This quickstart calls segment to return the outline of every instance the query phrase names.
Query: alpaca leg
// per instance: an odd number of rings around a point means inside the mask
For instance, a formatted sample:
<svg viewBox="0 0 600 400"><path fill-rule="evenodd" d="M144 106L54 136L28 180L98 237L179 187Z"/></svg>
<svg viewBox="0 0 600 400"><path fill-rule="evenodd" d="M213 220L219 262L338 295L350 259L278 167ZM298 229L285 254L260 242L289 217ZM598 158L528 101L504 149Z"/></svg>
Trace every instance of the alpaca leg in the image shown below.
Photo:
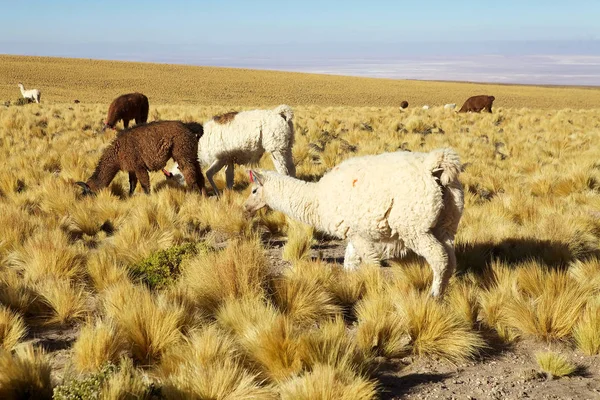
<svg viewBox="0 0 600 400"><path fill-rule="evenodd" d="M129 183L130 185L129 196L132 196L134 192L137 185L138 180L136 176L135 172L129 172Z"/></svg>
<svg viewBox="0 0 600 400"><path fill-rule="evenodd" d="M449 261L448 253L438 239L432 233L427 233L419 236L410 243L410 247L419 255L425 258L433 271L433 280L431 294L434 298L443 295L448 283L449 277L447 273Z"/></svg>
<svg viewBox="0 0 600 400"><path fill-rule="evenodd" d="M448 263L447 267L442 278L442 282L448 282L454 273L456 269L457 262L456 258L454 242L454 235L443 232L434 232L435 236L443 246L445 250L447 255Z"/></svg>
<svg viewBox="0 0 600 400"><path fill-rule="evenodd" d="M293 159L291 151L285 151L281 152L279 151L275 151L271 153L272 160L278 173L290 176L295 177L295 166L293 162Z"/></svg>
<svg viewBox="0 0 600 400"><path fill-rule="evenodd" d="M135 174L141 185L143 189L146 194L150 194L150 182L149 175L147 170L140 169L135 171Z"/></svg>
<svg viewBox="0 0 600 400"><path fill-rule="evenodd" d="M234 180L234 164L235 163L231 162L227 164L225 172L226 176L226 181L228 189L232 189L233 188Z"/></svg>
<svg viewBox="0 0 600 400"><path fill-rule="evenodd" d="M225 161L224 163L222 160L216 159L206 171L206 177L212 187L214 192L219 197L220 193L213 179L213 176L217 173L225 166Z"/></svg>
<svg viewBox="0 0 600 400"><path fill-rule="evenodd" d="M179 168L183 175L187 186L190 190L196 185L200 191L202 195L206 196L206 190L204 186L204 180L199 163L198 162L190 164L185 163L183 164L179 164Z"/></svg>
<svg viewBox="0 0 600 400"><path fill-rule="evenodd" d="M357 253L355 248L351 241L349 241L346 248L344 258L344 269L349 270L357 270L360 264L361 260Z"/></svg>
<svg viewBox="0 0 600 400"><path fill-rule="evenodd" d="M346 255L349 256L349 260L344 262L344 267L347 269L356 269L361 262L369 264L380 265L380 255L373 243L360 237L353 237L350 242L346 250Z"/></svg>

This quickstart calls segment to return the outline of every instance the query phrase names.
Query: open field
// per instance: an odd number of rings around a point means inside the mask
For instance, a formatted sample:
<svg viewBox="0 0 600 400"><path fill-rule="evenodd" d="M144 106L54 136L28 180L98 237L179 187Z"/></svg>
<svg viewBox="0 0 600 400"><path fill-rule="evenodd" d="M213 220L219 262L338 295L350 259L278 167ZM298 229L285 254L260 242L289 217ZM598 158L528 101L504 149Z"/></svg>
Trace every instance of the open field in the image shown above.
<svg viewBox="0 0 600 400"><path fill-rule="evenodd" d="M247 92L227 100L218 90L202 99L196 86L178 95L164 87L149 88L150 118L201 121L221 112L296 100L294 157L300 179L314 180L348 157L400 150L425 151L450 145L464 162L465 210L457 236L458 271L445 298L439 302L428 298L432 272L422 260L412 255L381 268L365 265L355 274L342 270L343 243L286 219L282 214L265 211L248 220L240 208L249 191L246 168L236 167L235 188L219 199L185 192L158 173L151 173L152 194L127 197L127 176L123 173L95 197L82 197L73 182L87 178L115 132L99 132L110 98L129 89L147 90L143 84L116 91L116 80L107 79L106 95L86 73L76 73L78 61L64 71L81 85L81 93L58 77L50 81L39 105L0 107L0 339L0 398L18 398L27 392L35 398L49 398L55 385L55 398L83 398L99 386L105 399L129 393L144 398L288 399L457 398L596 398L600 392L600 167L600 109L583 109L569 90L511 87L503 89L526 93L510 107L499 102L493 114L458 114L441 108L400 110L383 99L403 99L386 87L378 101L374 85L360 93L360 83L345 89L356 104L339 106L326 85L309 89L324 102L281 94L262 88L255 102ZM540 89L539 108L523 109L517 103ZM0 96L15 98L9 91L3 71ZM243 79L276 76L266 72L250 72ZM558 101L560 92L573 101L567 110ZM317 77L335 85L346 78ZM105 72L125 64L107 62ZM259 166L273 168L268 155ZM501 99L494 85L485 90ZM224 187L222 171L216 182ZM369 99L374 106L358 106Z"/></svg>
<svg viewBox="0 0 600 400"><path fill-rule="evenodd" d="M402 100L407 100L411 105L420 107L425 104L436 106L454 102L460 106L469 96L480 94L493 94L496 98L495 106L515 108L560 109L587 109L600 107L600 88L550 88L544 87L391 80L266 71L159 64L119 62L76 59L12 56L0 55L0 100L16 99L21 95L16 86L21 81L28 88L36 88L42 91L42 101L70 103L75 99L88 103L109 102L118 95L133 91L141 91L149 97L151 104L187 104L239 106L277 105L283 103L295 105L342 106L362 107L367 106L387 107L399 105Z"/></svg>

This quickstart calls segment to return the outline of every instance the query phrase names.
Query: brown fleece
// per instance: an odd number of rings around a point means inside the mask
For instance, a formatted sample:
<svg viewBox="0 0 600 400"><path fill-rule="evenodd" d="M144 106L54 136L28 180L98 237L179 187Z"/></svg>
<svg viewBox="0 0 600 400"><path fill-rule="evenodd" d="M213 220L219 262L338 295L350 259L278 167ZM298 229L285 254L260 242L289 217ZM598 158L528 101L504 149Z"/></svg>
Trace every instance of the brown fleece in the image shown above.
<svg viewBox="0 0 600 400"><path fill-rule="evenodd" d="M458 112L462 113L465 112L480 112L484 110L492 114L492 104L495 99L495 96L479 95L477 96L473 96L467 99L461 108Z"/></svg>
<svg viewBox="0 0 600 400"><path fill-rule="evenodd" d="M215 116L213 118L214 121L219 124L226 124L233 120L238 113L239 112L229 112L227 113Z"/></svg>
<svg viewBox="0 0 600 400"><path fill-rule="evenodd" d="M192 132L184 123L177 121L161 121L139 126L120 132L110 145L105 149L94 172L86 183L91 191L95 192L108 186L119 170L129 172L130 196L134 191L138 180L146 193L150 193L150 183L148 171L158 171L164 168L170 158L177 162L188 187L192 188L195 184L202 193L206 194L204 186L204 178L197 158L198 148L198 141L196 133Z"/></svg>
<svg viewBox="0 0 600 400"><path fill-rule="evenodd" d="M133 119L135 120L136 124L142 124L147 122L149 109L148 97L140 93L131 93L122 95L116 98L110 105L105 125L113 129L119 120L123 120L124 129L127 129L129 125L129 121Z"/></svg>

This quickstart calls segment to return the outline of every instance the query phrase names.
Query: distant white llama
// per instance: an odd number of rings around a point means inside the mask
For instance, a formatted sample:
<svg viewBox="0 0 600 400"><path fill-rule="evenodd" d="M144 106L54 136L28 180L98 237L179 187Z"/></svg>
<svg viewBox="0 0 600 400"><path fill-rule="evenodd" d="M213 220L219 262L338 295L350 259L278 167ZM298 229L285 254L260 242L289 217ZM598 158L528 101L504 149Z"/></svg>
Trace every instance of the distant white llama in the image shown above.
<svg viewBox="0 0 600 400"><path fill-rule="evenodd" d="M25 90L25 89L22 83L19 83L18 86L20 89L23 98L40 103L41 96L41 92L37 89L35 89Z"/></svg>

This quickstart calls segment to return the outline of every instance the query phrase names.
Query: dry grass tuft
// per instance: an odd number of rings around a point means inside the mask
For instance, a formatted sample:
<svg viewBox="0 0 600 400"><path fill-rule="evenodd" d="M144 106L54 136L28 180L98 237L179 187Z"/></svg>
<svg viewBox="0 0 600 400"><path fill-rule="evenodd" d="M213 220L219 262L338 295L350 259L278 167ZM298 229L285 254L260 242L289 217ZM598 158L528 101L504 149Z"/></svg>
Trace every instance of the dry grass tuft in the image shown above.
<svg viewBox="0 0 600 400"><path fill-rule="evenodd" d="M287 223L288 227L287 232L288 239L283 249L283 259L290 261L306 260L310 255L311 246L314 242L313 238L314 228L310 226L294 220L288 219Z"/></svg>
<svg viewBox="0 0 600 400"><path fill-rule="evenodd" d="M582 261L584 260L579 260L573 263L569 268L569 273L572 278L577 281L578 284L588 287L596 293L600 293L600 260L594 258Z"/></svg>
<svg viewBox="0 0 600 400"><path fill-rule="evenodd" d="M508 324L522 333L546 341L565 339L570 336L582 313L588 301L590 294L589 288L579 285L563 271L538 271L533 267L527 267L520 271L517 281L517 289L507 304L506 315Z"/></svg>
<svg viewBox="0 0 600 400"><path fill-rule="evenodd" d="M72 280L81 282L85 277L84 263L85 261L84 257L70 246L67 239L62 232L55 230L41 235L37 235L30 238L22 245L15 250L11 257L11 264L20 271L29 282L38 282L48 279Z"/></svg>
<svg viewBox="0 0 600 400"><path fill-rule="evenodd" d="M360 351L354 338L350 336L343 319L338 318L324 323L317 328L304 333L300 336L299 355L306 369L310 370L320 364L330 366L338 370L345 370L357 374L361 374L368 371L372 360Z"/></svg>
<svg viewBox="0 0 600 400"><path fill-rule="evenodd" d="M149 385L140 372L133 365L130 359L124 358L120 364L118 372L114 373L106 380L102 386L99 398L102 400L148 400L152 398L152 392Z"/></svg>
<svg viewBox="0 0 600 400"><path fill-rule="evenodd" d="M356 335L358 347L366 354L371 357L380 356L391 358L402 357L407 353L407 345L410 340L407 334L402 320L394 308L393 302L387 293L378 293L367 296L357 303L355 310L358 323Z"/></svg>
<svg viewBox="0 0 600 400"><path fill-rule="evenodd" d="M69 281L47 280L40 283L36 284L35 288L41 297L41 299L47 306L49 310L47 315L42 315L44 323L51 325L55 324L59 325L63 325L76 322L85 318L90 313L89 296L83 286L67 282Z"/></svg>
<svg viewBox="0 0 600 400"><path fill-rule="evenodd" d="M469 326L474 327L478 320L480 308L479 298L478 297L479 293L477 287L464 281L455 281L451 283L448 293L445 298L448 308L460 318L464 320Z"/></svg>
<svg viewBox="0 0 600 400"><path fill-rule="evenodd" d="M151 292L147 288L128 284L125 284L108 289L104 298L105 308L108 316L114 320L118 328L128 343L128 349L135 361L143 365L151 365L159 361L163 353L172 346L178 343L182 338L181 330L185 320L184 309L174 304L158 300L152 296Z"/></svg>
<svg viewBox="0 0 600 400"><path fill-rule="evenodd" d="M14 353L0 349L0 398L5 399L52 399L51 366L46 356L42 350L34 348L31 344L24 344L17 347Z"/></svg>
<svg viewBox="0 0 600 400"><path fill-rule="evenodd" d="M410 337L412 352L418 355L439 356L447 359L452 362L457 362L474 357L486 344L480 335L471 329L471 325L451 311L448 306L423 293L409 292L395 295L395 305L399 313L402 324Z"/></svg>
<svg viewBox="0 0 600 400"><path fill-rule="evenodd" d="M272 387L263 385L256 375L250 373L239 365L226 359L221 361L206 365L200 365L192 363L186 363L174 374L170 375L163 381L162 392L168 399L229 399L252 400L257 399L274 400L278 398Z"/></svg>
<svg viewBox="0 0 600 400"><path fill-rule="evenodd" d="M544 375L545 374L548 379L558 378L571 375L577 370L577 366L570 362L562 355L552 352L538 352L535 356L539 367Z"/></svg>
<svg viewBox="0 0 600 400"><path fill-rule="evenodd" d="M422 292L426 292L430 290L433 277L432 271L428 264L423 259L400 263L394 262L391 263L393 275L394 275L393 284L401 291L407 291L413 289Z"/></svg>
<svg viewBox="0 0 600 400"><path fill-rule="evenodd" d="M85 372L93 373L98 371L108 362L116 364L127 347L127 343L125 339L114 323L109 321L98 320L95 322L89 322L81 328L77 339L73 346L73 365L78 372L87 373Z"/></svg>
<svg viewBox="0 0 600 400"><path fill-rule="evenodd" d="M21 278L17 272L10 270L4 270L0 275L0 303L4 304L13 309L27 316L38 316L42 312L47 312L47 307L40 301L39 296L31 285L27 283Z"/></svg>
<svg viewBox="0 0 600 400"><path fill-rule="evenodd" d="M286 400L338 399L341 400L370 400L378 398L376 383L356 375L344 370L340 371L329 365L316 364L312 371L283 383L280 388L281 399Z"/></svg>
<svg viewBox="0 0 600 400"><path fill-rule="evenodd" d="M232 361L240 361L241 357L241 353L239 348L231 335L214 325L212 325L193 332L182 342L169 348L165 353L157 369L160 375L165 377L169 375L175 374L188 363L196 365L209 365L220 362L226 359Z"/></svg>
<svg viewBox="0 0 600 400"><path fill-rule="evenodd" d="M573 336L579 350L588 355L595 355L600 354L600 301L596 300L597 301L588 304L573 331Z"/></svg>
<svg viewBox="0 0 600 400"><path fill-rule="evenodd" d="M278 315L273 320L268 323L261 323L257 326L248 328L238 337L238 341L249 360L254 366L261 376L271 382L281 382L300 372L302 365L299 355L298 349L299 345L297 335L297 331L291 320L284 316Z"/></svg>
<svg viewBox="0 0 600 400"><path fill-rule="evenodd" d="M97 292L100 292L120 281L128 279L128 274L126 269L120 266L118 261L115 255L109 252L93 252L88 259L87 264L87 272L90 277L94 287Z"/></svg>
<svg viewBox="0 0 600 400"><path fill-rule="evenodd" d="M11 351L25 336L27 332L27 328L21 316L0 304L0 349L6 351Z"/></svg>
<svg viewBox="0 0 600 400"><path fill-rule="evenodd" d="M329 319L341 312L340 308L335 304L333 297L327 290L320 276L318 275L310 276L304 272L296 274L295 270L288 270L282 277L274 279L272 285L272 297L273 301L278 308L293 321L300 324L309 324L326 319Z"/></svg>
<svg viewBox="0 0 600 400"><path fill-rule="evenodd" d="M180 283L194 300L196 305L210 314L214 314L225 300L231 298L242 298L248 296L260 296L264 294L264 288L268 271L268 267L264 258L263 249L257 240L251 241L238 241L231 243L222 251L190 259L187 268L183 271Z"/></svg>

